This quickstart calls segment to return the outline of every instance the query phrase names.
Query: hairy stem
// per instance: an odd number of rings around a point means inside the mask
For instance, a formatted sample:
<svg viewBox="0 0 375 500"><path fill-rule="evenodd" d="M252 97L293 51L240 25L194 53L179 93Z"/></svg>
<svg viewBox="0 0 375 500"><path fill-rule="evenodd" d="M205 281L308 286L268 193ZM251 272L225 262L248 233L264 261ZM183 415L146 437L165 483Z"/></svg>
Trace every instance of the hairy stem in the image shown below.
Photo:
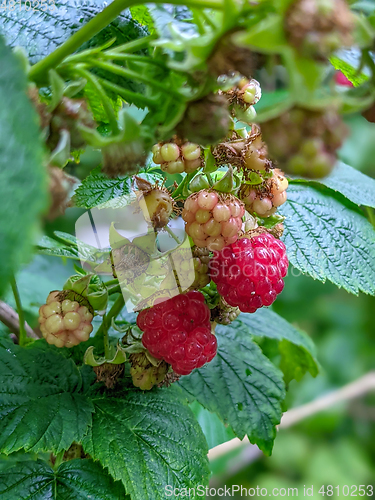
<svg viewBox="0 0 375 500"><path fill-rule="evenodd" d="M144 3L143 0L115 0L79 30L48 56L37 63L30 69L29 78L38 83L44 83L47 77L49 70L56 67L68 56L80 48L82 45L107 26L124 10L135 5ZM223 9L223 4L222 0L169 0L168 4L185 5L189 7ZM161 0L156 3L164 3Z"/></svg>
<svg viewBox="0 0 375 500"><path fill-rule="evenodd" d="M25 320L20 297L16 281L14 275L11 280L11 284L12 290L15 300L18 314L19 318L19 345L22 346L27 342L27 335L25 325Z"/></svg>

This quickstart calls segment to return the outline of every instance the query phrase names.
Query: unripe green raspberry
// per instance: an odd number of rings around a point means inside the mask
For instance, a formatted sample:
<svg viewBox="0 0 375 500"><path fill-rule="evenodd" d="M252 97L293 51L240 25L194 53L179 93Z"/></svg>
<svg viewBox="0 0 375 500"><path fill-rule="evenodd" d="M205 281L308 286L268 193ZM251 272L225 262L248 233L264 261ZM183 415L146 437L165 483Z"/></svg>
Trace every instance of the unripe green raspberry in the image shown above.
<svg viewBox="0 0 375 500"><path fill-rule="evenodd" d="M177 144L169 143L162 145L160 152L164 162L170 162L175 161L179 158L180 154L180 150Z"/></svg>
<svg viewBox="0 0 375 500"><path fill-rule="evenodd" d="M227 304L227 303L221 296L219 302L216 307L211 310L211 321L215 321L217 323L227 325L234 321L238 317L240 313L240 309L237 307L233 307Z"/></svg>
<svg viewBox="0 0 375 500"><path fill-rule="evenodd" d="M150 390L155 385L157 385L163 381L169 369L169 365L164 361L155 360L156 364L152 364L149 357L143 352L142 353L132 354L130 355L129 360L131 364L130 372L134 386L138 387L142 390Z"/></svg>
<svg viewBox="0 0 375 500"><path fill-rule="evenodd" d="M93 318L93 315L86 305L82 305L78 302L64 298L68 292L53 291L49 295L45 305L41 306L39 310L39 317L40 329L43 336L49 344L52 344L58 347L72 347L84 341L87 341L93 328L91 323ZM81 297L83 303L85 299Z"/></svg>

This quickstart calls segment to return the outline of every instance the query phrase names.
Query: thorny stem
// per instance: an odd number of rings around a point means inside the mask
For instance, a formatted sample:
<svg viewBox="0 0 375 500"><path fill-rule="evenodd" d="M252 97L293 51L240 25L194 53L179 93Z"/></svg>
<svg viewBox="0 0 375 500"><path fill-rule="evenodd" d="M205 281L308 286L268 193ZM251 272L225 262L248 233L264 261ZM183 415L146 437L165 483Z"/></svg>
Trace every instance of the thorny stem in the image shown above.
<svg viewBox="0 0 375 500"><path fill-rule="evenodd" d="M25 320L20 297L16 281L14 275L11 280L11 284L12 290L15 300L18 314L19 318L19 345L22 346L27 342L27 336L25 326Z"/></svg>
<svg viewBox="0 0 375 500"><path fill-rule="evenodd" d="M108 323L109 325L111 321L111 319L116 317L121 311L124 306L124 299L122 294L120 293L119 297L118 297L113 305L109 311L106 315L106 319ZM99 327L95 335L95 337L100 337L102 334L103 336L104 320L101 325Z"/></svg>
<svg viewBox="0 0 375 500"><path fill-rule="evenodd" d="M115 0L92 19L49 55L37 63L30 69L29 78L38 83L42 83L46 81L49 69L56 67L68 56L80 48L82 45L107 26L124 10L130 7L144 3L144 0ZM207 8L223 10L223 0L169 0L168 3L176 5L187 5L188 7ZM161 0L156 3L164 3Z"/></svg>

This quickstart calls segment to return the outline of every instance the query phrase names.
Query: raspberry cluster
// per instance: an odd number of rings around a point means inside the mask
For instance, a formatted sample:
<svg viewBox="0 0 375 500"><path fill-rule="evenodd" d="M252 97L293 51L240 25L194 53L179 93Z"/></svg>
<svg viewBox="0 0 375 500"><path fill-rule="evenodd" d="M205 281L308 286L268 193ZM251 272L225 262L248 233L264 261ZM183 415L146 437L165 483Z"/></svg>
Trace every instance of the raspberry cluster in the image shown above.
<svg viewBox="0 0 375 500"><path fill-rule="evenodd" d="M242 226L242 218L245 212L243 203L235 197L229 194L220 193L210 190L201 190L200 192L191 194L185 202L182 217L186 223L185 230L188 235L192 238L195 245L203 248L207 248L211 251L218 251L222 249L227 245L234 243L238 238L238 234Z"/></svg>
<svg viewBox="0 0 375 500"><path fill-rule="evenodd" d="M202 166L203 162L201 155L202 155L201 147L197 144L189 142L183 143L181 146L176 143L170 142L168 143L160 143L153 146L152 151L154 164L160 164L161 170L170 174L176 174L185 172L188 173L192 173Z"/></svg>
<svg viewBox="0 0 375 500"><path fill-rule="evenodd" d="M238 307L243 312L248 312L252 313L263 306L270 306L275 300L278 294L283 290L284 284L283 278L287 275L288 261L284 244L270 234L263 233L250 238L246 237L216 253L210 263L211 278L217 285L218 292L231 307Z"/></svg>
<svg viewBox="0 0 375 500"><path fill-rule="evenodd" d="M311 110L300 107L294 107L278 117L262 124L262 133L268 145L271 156L285 172L312 178L319 178L328 175L336 163L336 151L341 145L347 134L347 128L334 108L328 108L323 111Z"/></svg>
<svg viewBox="0 0 375 500"><path fill-rule="evenodd" d="M40 329L47 342L58 347L72 347L82 342L87 341L93 329L92 322L93 316L87 307L69 299L60 300L60 291L52 291L48 296L46 303L39 310L39 317Z"/></svg>
<svg viewBox="0 0 375 500"><path fill-rule="evenodd" d="M172 365L173 370L182 376L191 373L193 369L201 367L206 363L212 360L216 354L217 346L216 338L211 332L209 307L205 304L203 294L196 291L190 291L185 294L181 294L140 312L137 318L137 325L143 332L142 343L154 358L163 360Z"/></svg>
<svg viewBox="0 0 375 500"><path fill-rule="evenodd" d="M240 199L244 202L246 210L251 213L255 213L261 217L268 217L276 212L277 208L286 202L287 196L286 190L288 186L288 181L280 169L274 169L271 174L272 176L259 185L253 186L246 184L242 184L240 192Z"/></svg>

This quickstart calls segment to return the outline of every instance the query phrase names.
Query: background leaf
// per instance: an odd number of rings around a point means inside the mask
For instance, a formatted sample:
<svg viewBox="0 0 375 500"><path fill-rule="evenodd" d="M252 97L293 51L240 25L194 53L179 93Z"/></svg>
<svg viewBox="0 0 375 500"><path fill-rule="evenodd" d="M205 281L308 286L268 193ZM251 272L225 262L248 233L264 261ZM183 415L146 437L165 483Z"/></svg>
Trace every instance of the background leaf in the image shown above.
<svg viewBox="0 0 375 500"><path fill-rule="evenodd" d="M331 189L340 193L355 204L375 208L375 180L346 164L342 162L338 162L331 174L321 179L313 181L305 179L293 179L291 183L298 182L306 182L313 186L317 183L325 185Z"/></svg>
<svg viewBox="0 0 375 500"><path fill-rule="evenodd" d="M80 186L76 189L73 200L76 206L83 208L90 209L119 197L126 195L130 193L130 182L129 178L121 178L111 179L101 172L100 166L90 173L90 175L83 180Z"/></svg>
<svg viewBox="0 0 375 500"><path fill-rule="evenodd" d="M37 115L26 95L27 83L19 62L5 45L0 37L0 144L0 251L0 295L2 295L12 275L17 269L20 263L27 260L31 252L32 242L39 224L38 220L42 212L46 207L47 198L46 189L46 169L44 163L42 142L40 136Z"/></svg>
<svg viewBox="0 0 375 500"><path fill-rule="evenodd" d="M29 499L38 500L88 500L125 500L125 494L122 484L114 481L102 468L99 464L87 459L75 459L61 464L56 472L47 463L41 460L25 462L10 469L0 475L0 495L9 500Z"/></svg>
<svg viewBox="0 0 375 500"><path fill-rule="evenodd" d="M279 212L286 217L283 239L286 245L289 260L298 270L324 282L327 279L350 292L356 294L360 291L370 294L375 294L375 232L372 226L353 204L348 203L344 205L334 195L332 191L325 191L301 185L292 185L288 190L288 200Z"/></svg>
<svg viewBox="0 0 375 500"><path fill-rule="evenodd" d="M212 362L200 369L195 370L191 375L182 378L179 383L190 401L196 400L204 407L210 411L216 413L225 424L229 424L236 435L241 439L246 435L252 443L256 444L267 454L271 453L276 431L275 426L279 423L281 416L281 403L285 397L284 385L280 371L263 355L258 345L253 342L246 326L238 322L229 326L217 325L216 332L218 343L218 352Z"/></svg>
<svg viewBox="0 0 375 500"><path fill-rule="evenodd" d="M0 416L2 423L2 431L0 437L0 451L7 454L22 448L28 451L51 451L56 452L69 448L73 441L80 441L91 421L91 414L94 408L86 394L88 389L83 382L88 380L86 376L82 378L81 372L71 360L65 358L54 350L47 347L44 342L28 348L23 348L1 339L0 344ZM88 367L84 367L85 373Z"/></svg>
<svg viewBox="0 0 375 500"><path fill-rule="evenodd" d="M16 8L12 11L8 9L0 9L0 31L5 37L9 45L14 46L19 45L25 49L32 65L50 53L104 9L107 4L104 0L85 0L78 2L74 0L55 0L53 11L48 8L44 11L36 9L25 10L25 1L21 0L22 9ZM124 10L124 12L80 48L82 50L102 45L114 38L117 38L112 47L120 45L148 34L147 29L134 20L128 10ZM143 85L114 74L99 70L95 70L98 75L106 77L110 81L136 92L143 89Z"/></svg>
<svg viewBox="0 0 375 500"><path fill-rule="evenodd" d="M84 448L95 460L99 460L104 467L108 467L110 474L116 479L120 479L133 500L161 500L166 498L165 485L181 488L191 488L206 484L208 479L207 445L201 430L190 409L179 400L173 388L167 390L158 390L146 393L132 391L124 394L120 399L112 399L104 398L95 400L95 413L93 417L93 423L83 441Z"/></svg>
<svg viewBox="0 0 375 500"><path fill-rule="evenodd" d="M277 314L267 308L261 308L253 314L241 313L237 320L249 327L251 333L257 337L264 337L274 339L279 341L278 347L281 355L280 369L284 372L284 379L287 384L293 379L300 380L307 371L314 377L318 376L319 368L314 343L308 335L302 331L297 329L287 321Z"/></svg>

